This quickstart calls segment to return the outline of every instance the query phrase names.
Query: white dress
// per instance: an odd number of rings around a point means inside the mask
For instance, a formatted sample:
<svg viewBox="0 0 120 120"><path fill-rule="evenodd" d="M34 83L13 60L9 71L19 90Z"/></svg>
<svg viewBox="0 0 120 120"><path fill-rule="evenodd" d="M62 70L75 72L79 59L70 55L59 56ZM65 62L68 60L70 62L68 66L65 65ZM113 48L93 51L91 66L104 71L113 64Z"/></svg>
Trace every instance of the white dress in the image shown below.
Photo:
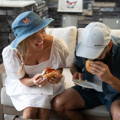
<svg viewBox="0 0 120 120"><path fill-rule="evenodd" d="M23 77L23 75L18 75L17 72L20 66L21 66L21 62L18 56L17 55L17 49L13 49L10 45L5 48L4 49L2 53L4 66L6 71L7 77L5 81L6 89L7 94L9 95L11 99L13 104L18 111L20 111L28 107L37 107L50 109L51 108L50 101L51 101L53 97L62 92L63 92L64 88L64 84L62 79L58 84L50 84L43 87L36 87L38 86L31 87L25 86L25 85L21 83L19 79ZM66 67L66 59L68 55L68 50L65 44L61 41L55 38L54 38L53 42L50 56L49 60L43 62L37 65L33 65L29 66L28 65L24 65L25 71L29 76L30 77L34 76L37 73L41 73L43 69L47 67L51 67L55 69L63 67Z"/></svg>

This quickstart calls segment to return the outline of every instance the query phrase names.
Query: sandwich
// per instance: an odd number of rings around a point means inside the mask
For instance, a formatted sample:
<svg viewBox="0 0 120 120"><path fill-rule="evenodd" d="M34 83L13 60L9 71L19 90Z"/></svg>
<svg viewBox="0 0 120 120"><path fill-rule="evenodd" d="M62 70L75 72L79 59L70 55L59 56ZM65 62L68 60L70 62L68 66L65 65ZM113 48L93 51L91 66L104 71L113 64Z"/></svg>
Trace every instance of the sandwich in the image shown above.
<svg viewBox="0 0 120 120"><path fill-rule="evenodd" d="M44 79L50 79L60 75L61 74L60 71L57 70L49 67L45 69L43 75L42 74L43 78Z"/></svg>
<svg viewBox="0 0 120 120"><path fill-rule="evenodd" d="M91 64L94 62L91 60L87 60L85 64L86 70L91 73Z"/></svg>

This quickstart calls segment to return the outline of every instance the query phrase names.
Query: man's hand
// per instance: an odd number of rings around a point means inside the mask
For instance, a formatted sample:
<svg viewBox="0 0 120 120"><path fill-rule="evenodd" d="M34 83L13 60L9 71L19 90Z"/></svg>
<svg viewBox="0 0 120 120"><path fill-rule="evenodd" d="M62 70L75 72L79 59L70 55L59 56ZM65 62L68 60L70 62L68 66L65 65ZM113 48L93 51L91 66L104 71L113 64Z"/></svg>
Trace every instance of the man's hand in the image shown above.
<svg viewBox="0 0 120 120"><path fill-rule="evenodd" d="M110 71L109 67L107 65L100 61L94 61L91 65L90 63L91 70L90 68L90 73L94 74L94 75L98 76L98 78L107 83L120 92L120 80L116 77L113 75L112 74Z"/></svg>
<svg viewBox="0 0 120 120"><path fill-rule="evenodd" d="M92 63L91 66L91 71L90 72L95 75L96 75L103 81L109 83L111 79L112 75L110 71L108 66L102 62L100 61L96 61Z"/></svg>
<svg viewBox="0 0 120 120"><path fill-rule="evenodd" d="M73 80L76 80L84 78L82 77L82 73L76 72L73 74Z"/></svg>

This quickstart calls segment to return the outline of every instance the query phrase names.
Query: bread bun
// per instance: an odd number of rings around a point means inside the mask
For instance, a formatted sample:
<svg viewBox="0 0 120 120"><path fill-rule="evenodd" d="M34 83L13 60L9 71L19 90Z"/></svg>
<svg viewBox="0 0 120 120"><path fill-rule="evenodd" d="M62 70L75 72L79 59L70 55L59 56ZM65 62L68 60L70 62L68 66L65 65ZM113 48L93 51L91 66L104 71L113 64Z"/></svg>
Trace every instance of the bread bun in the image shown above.
<svg viewBox="0 0 120 120"><path fill-rule="evenodd" d="M93 61L91 60L87 60L85 64L86 69L89 73L91 70L91 65L89 65L93 63Z"/></svg>
<svg viewBox="0 0 120 120"><path fill-rule="evenodd" d="M48 79L52 78L53 77L61 75L60 74L60 72L58 70L50 68L46 68L43 75L43 78Z"/></svg>

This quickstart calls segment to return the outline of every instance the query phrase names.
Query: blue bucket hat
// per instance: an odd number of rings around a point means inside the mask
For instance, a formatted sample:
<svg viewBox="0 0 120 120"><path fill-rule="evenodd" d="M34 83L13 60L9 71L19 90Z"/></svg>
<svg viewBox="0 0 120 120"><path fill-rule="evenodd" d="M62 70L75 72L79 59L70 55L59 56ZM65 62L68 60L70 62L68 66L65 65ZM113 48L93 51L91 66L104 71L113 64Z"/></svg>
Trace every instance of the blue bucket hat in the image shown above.
<svg viewBox="0 0 120 120"><path fill-rule="evenodd" d="M13 22L12 25L12 30L15 36L15 41L14 39L11 43L11 47L13 48L16 48L20 42L21 42L28 37L39 31L49 25L54 19L50 18L46 19L41 19L41 17L32 11L26 11L28 12L24 12L19 15L18 16Z"/></svg>

